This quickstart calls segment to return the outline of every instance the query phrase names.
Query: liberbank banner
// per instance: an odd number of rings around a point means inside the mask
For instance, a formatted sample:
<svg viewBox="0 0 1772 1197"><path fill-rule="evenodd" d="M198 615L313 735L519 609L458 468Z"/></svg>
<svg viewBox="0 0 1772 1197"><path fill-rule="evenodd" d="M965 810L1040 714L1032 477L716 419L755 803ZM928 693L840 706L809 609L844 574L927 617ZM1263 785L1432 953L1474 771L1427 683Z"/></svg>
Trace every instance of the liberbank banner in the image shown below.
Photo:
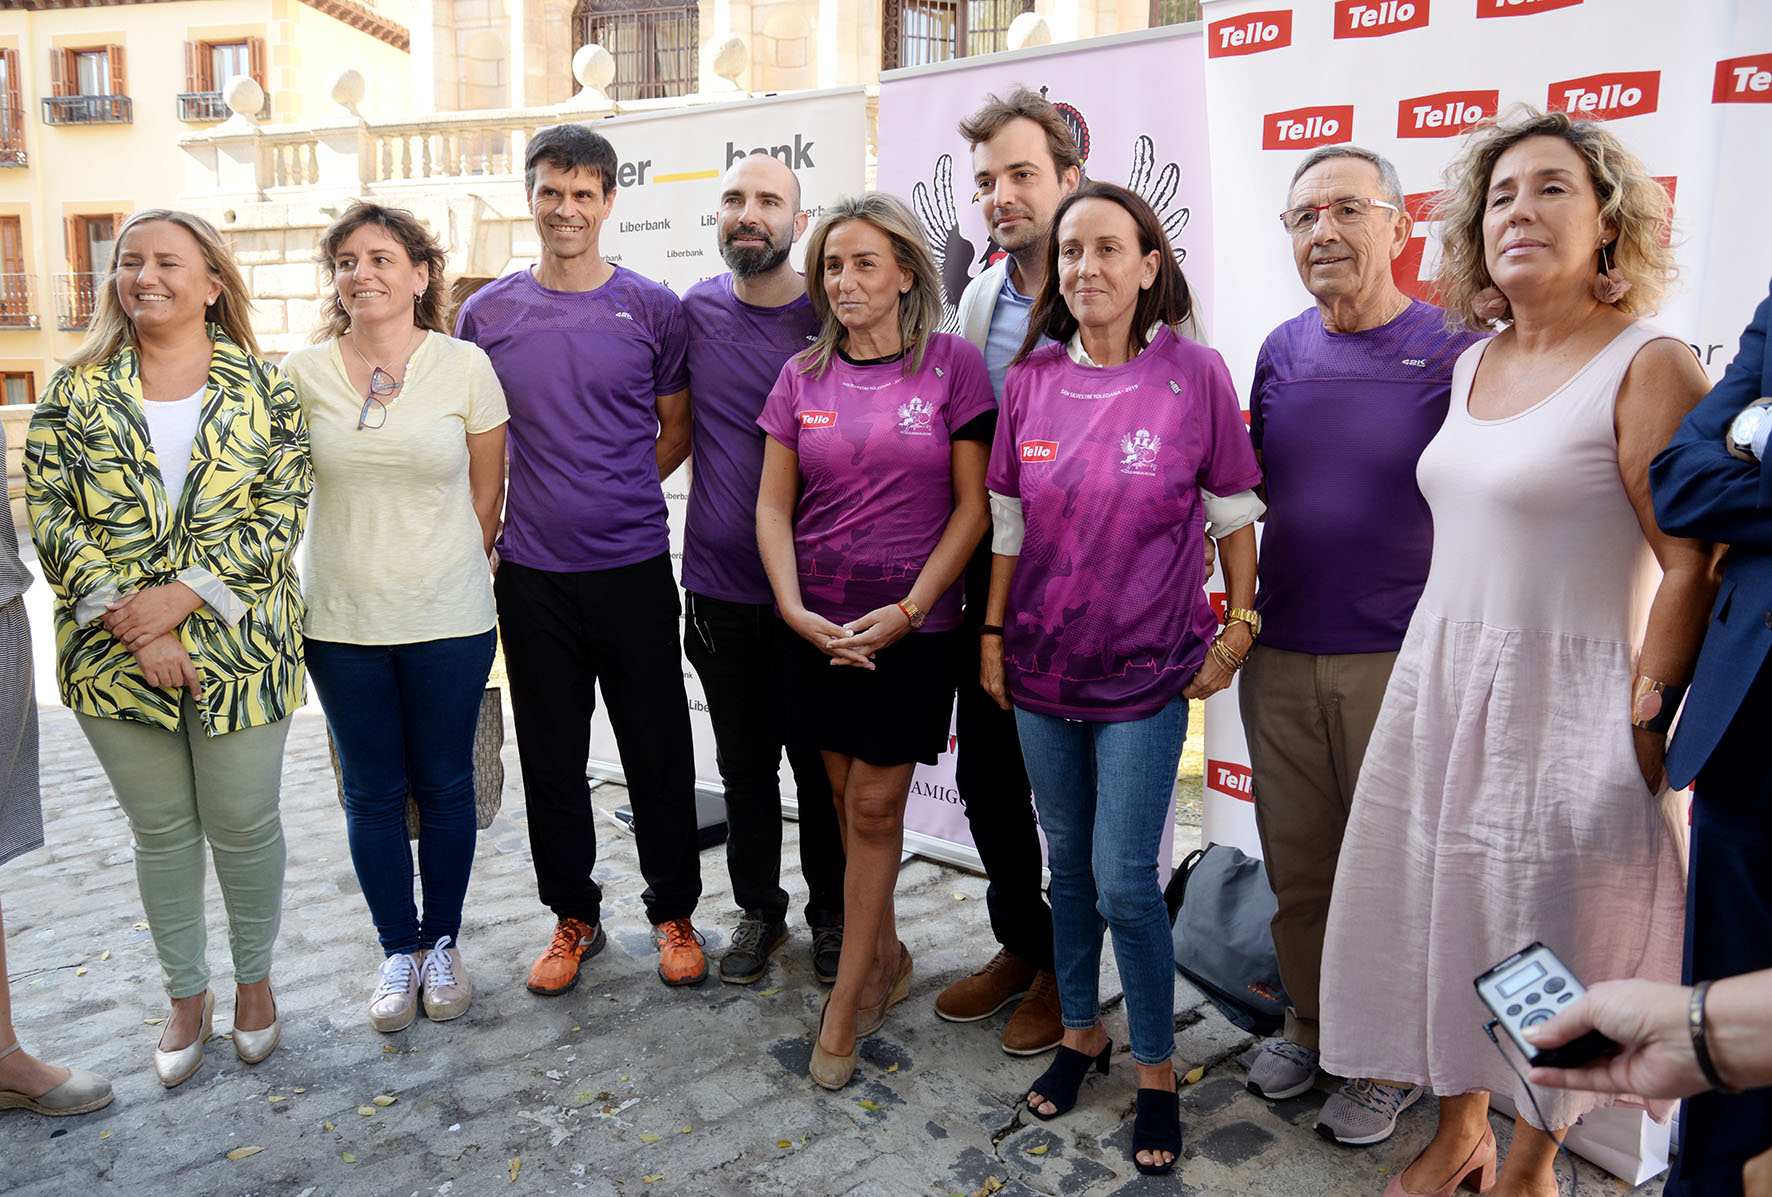
<svg viewBox="0 0 1772 1197"><path fill-rule="evenodd" d="M1208 329L1217 322L1213 296L1214 226L1208 212L1209 190L1201 28L1197 23L883 73L880 87L878 188L912 201L942 272L949 320L967 282L1001 256L975 202L970 149L957 132L956 123L993 93L1004 94L1019 84L1044 93L1070 121L1089 177L1127 185L1152 203L1177 250ZM935 767L918 766L905 816L907 847L924 855L980 867L954 783L954 736ZM1160 855L1165 879L1171 857L1172 821L1167 824Z"/></svg>
<svg viewBox="0 0 1772 1197"><path fill-rule="evenodd" d="M614 207L599 240L604 257L667 285L680 294L699 281L727 272L717 245L715 225L720 178L730 163L757 150L774 155L795 170L802 188L802 202L814 221L835 197L864 190L867 131L864 90L858 87L709 105L653 115L616 117L591 123L614 144L620 163ZM721 792L712 728L700 681L685 660L681 665L691 711L697 779L704 809L711 815L723 809L715 799ZM665 480L673 569L679 576L691 462ZM604 702L599 702L592 729L590 772L599 777L621 778L620 758Z"/></svg>
<svg viewBox="0 0 1772 1197"><path fill-rule="evenodd" d="M1415 224L1413 240L1392 271L1404 291L1429 300L1440 248L1425 210L1470 125L1516 102L1603 118L1672 194L1681 279L1653 322L1689 342L1713 379L1721 375L1772 271L1759 209L1772 178L1772 5L1763 0L1728 0L1672 5L1650 0L1207 0L1203 12L1220 270L1215 342L1245 396L1258 349L1269 330L1309 306L1278 219L1295 166L1311 147L1351 142L1376 150L1396 163ZM1234 688L1207 701L1206 837L1258 852L1250 799L1249 763ZM1635 1184L1665 1167L1668 1130L1622 1110L1590 1113L1569 1137L1568 1146Z"/></svg>

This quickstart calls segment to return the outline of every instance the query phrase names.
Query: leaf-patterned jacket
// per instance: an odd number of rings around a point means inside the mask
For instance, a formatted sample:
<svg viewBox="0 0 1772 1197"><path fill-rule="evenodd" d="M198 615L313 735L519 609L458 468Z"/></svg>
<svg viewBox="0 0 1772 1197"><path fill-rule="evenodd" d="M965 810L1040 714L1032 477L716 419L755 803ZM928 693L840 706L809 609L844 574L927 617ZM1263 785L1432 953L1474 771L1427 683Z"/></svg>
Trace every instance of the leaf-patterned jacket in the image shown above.
<svg viewBox="0 0 1772 1197"><path fill-rule="evenodd" d="M55 594L58 681L63 702L87 715L132 719L170 729L178 728L183 690L150 686L129 650L104 627L102 602L141 588L182 579L207 601L175 630L203 682L197 706L208 735L277 722L304 702L302 622L304 609L294 563L312 481L307 427L295 391L277 367L253 357L211 324L214 348L187 479L177 510L170 506L143 412L136 353L128 346L101 363L55 373L31 421L25 459L28 507L40 564Z"/></svg>

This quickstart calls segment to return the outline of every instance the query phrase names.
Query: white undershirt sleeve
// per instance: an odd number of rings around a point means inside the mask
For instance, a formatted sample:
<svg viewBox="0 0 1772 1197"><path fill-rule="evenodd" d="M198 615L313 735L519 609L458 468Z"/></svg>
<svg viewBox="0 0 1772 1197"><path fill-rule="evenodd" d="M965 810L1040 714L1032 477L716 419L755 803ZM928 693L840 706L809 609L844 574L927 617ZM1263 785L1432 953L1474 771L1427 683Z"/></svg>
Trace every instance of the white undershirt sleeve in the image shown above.
<svg viewBox="0 0 1772 1197"><path fill-rule="evenodd" d="M1265 505L1252 489L1221 497L1203 489L1200 493L1205 513L1206 534L1218 540L1259 519L1266 511Z"/></svg>
<svg viewBox="0 0 1772 1197"><path fill-rule="evenodd" d="M1021 499L990 490L989 499L992 522L992 553L1008 556L1019 556L1025 531Z"/></svg>

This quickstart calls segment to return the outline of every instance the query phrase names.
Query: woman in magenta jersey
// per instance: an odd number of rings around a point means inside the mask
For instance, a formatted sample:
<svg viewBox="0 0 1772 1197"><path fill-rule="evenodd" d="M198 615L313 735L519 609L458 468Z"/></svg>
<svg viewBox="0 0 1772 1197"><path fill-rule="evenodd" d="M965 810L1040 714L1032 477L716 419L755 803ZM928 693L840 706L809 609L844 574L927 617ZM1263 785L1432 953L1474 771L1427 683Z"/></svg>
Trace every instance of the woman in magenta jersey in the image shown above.
<svg viewBox="0 0 1772 1197"><path fill-rule="evenodd" d="M990 520L983 480L995 421L995 403L982 355L964 339L935 332L940 318L939 279L912 212L892 196L876 193L839 200L807 237L807 288L821 331L813 345L785 365L757 423L768 434L757 511L759 548L783 621L794 634L785 646L788 747L821 750L832 785L847 855L844 889L845 932L837 979L822 1011L809 1073L820 1086L839 1089L854 1073L857 1041L880 1027L887 1009L907 996L912 959L896 935L892 892L902 850L904 809L916 762L933 763L946 744L956 680L952 666L960 617L960 572Z"/></svg>
<svg viewBox="0 0 1772 1197"><path fill-rule="evenodd" d="M1103 922L1113 933L1138 1084L1132 1151L1141 1173L1168 1173L1182 1146L1173 1066L1173 955L1157 860L1186 731L1187 702L1226 687L1253 642L1256 557L1253 490L1261 477L1227 370L1218 354L1176 333L1193 312L1190 291L1154 212L1125 188L1092 181L1061 203L1054 220L1048 267L1018 361L1008 372L989 470L995 553L982 654L982 684L1005 706L1013 705L1048 849L1057 975L1065 1037L1053 1065L1029 1088L1029 1112L1045 1120L1070 1110L1091 1066L1106 1074L1113 1046L1099 1015L1098 984ZM1202 490L1226 497L1211 526L1226 577L1231 620L1222 630L1201 587L1206 521Z"/></svg>

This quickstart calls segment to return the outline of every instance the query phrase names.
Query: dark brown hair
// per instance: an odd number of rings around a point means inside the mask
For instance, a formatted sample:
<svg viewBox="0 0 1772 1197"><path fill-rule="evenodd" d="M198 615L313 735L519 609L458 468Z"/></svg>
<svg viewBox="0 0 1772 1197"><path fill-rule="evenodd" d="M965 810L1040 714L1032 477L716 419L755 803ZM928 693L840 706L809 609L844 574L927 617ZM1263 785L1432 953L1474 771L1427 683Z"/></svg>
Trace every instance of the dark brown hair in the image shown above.
<svg viewBox="0 0 1772 1197"><path fill-rule="evenodd" d="M986 105L959 122L958 132L972 150L991 139L1010 121L1018 118L1032 120L1043 129L1057 175L1061 177L1073 166L1081 169L1082 158L1070 125L1051 102L1041 95L1022 86L1018 86L1005 97L989 94Z"/></svg>
<svg viewBox="0 0 1772 1197"><path fill-rule="evenodd" d="M1037 348L1043 336L1064 344L1080 326L1062 295L1059 282L1059 234L1069 210L1086 199L1101 199L1124 208L1137 226L1141 256L1158 251L1157 274L1150 287L1141 291L1134 310L1131 335L1136 351L1146 347L1146 332L1153 324L1180 325L1192 314L1191 291L1157 215L1145 200L1124 186L1092 180L1065 198L1056 210L1048 236L1046 272L1029 315L1028 332L1013 361L1020 362Z"/></svg>
<svg viewBox="0 0 1772 1197"><path fill-rule="evenodd" d="M345 240L360 227L374 224L398 242L413 264L428 266L428 286L414 304L414 324L426 330L451 335L448 319L449 291L445 284L446 254L437 238L409 211L360 200L354 202L323 234L316 255L329 287L335 282L337 256ZM322 305L322 323L312 337L316 343L343 336L350 331L351 321L335 293L331 302Z"/></svg>

